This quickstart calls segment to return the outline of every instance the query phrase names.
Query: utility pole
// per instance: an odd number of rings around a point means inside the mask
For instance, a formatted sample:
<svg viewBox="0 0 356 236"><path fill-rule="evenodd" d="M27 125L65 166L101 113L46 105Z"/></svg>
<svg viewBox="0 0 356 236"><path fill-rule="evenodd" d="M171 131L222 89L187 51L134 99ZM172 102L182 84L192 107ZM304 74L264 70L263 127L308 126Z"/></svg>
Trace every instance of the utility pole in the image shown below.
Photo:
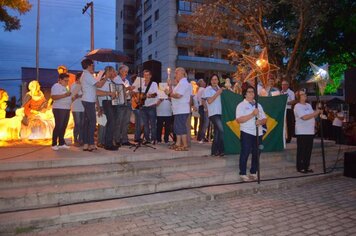
<svg viewBox="0 0 356 236"><path fill-rule="evenodd" d="M37 3L37 18L36 35L36 80L39 81L39 37L40 21L40 0L38 0Z"/></svg>
<svg viewBox="0 0 356 236"><path fill-rule="evenodd" d="M93 1L88 3L87 3L83 9L82 10L82 14L84 14L87 10L90 6L91 7L90 11L91 23L91 28L90 37L91 35L90 51L94 50L94 16Z"/></svg>

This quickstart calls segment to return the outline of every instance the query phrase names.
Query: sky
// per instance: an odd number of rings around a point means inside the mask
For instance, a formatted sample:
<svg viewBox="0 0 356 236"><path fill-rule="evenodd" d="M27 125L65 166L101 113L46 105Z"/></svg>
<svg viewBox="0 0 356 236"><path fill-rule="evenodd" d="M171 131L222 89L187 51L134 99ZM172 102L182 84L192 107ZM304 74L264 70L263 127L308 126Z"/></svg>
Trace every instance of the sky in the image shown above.
<svg viewBox="0 0 356 236"><path fill-rule="evenodd" d="M91 0L40 0L40 27L39 46L40 50L39 63L39 68L57 68L58 65L66 65L68 69L81 70L80 62L90 49L90 17L89 15L90 9L83 16L82 9ZM19 99L19 88L21 76L21 67L36 67L36 32L37 10L37 0L29 0L32 5L32 9L24 15L20 15L16 12L10 10L9 14L19 16L22 25L21 29L10 32L4 32L2 23L0 23L0 87L8 91L10 97L15 96ZM115 0L94 0L94 48L115 48ZM100 63L96 66L96 70L102 68L106 64Z"/></svg>

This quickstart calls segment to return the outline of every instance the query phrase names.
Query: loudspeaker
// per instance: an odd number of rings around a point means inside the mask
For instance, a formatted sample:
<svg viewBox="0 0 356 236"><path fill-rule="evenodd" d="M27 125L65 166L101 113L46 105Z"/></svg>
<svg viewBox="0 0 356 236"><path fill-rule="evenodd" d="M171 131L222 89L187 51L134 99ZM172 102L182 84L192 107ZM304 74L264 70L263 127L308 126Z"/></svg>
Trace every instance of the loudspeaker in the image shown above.
<svg viewBox="0 0 356 236"><path fill-rule="evenodd" d="M344 155L344 176L349 177L356 178L356 152L345 152Z"/></svg>
<svg viewBox="0 0 356 236"><path fill-rule="evenodd" d="M351 68L347 70L346 69L345 74L344 86L345 94L345 102L350 103L356 103L356 68Z"/></svg>
<svg viewBox="0 0 356 236"><path fill-rule="evenodd" d="M161 82L161 77L162 77L161 73L162 63L158 61L154 60L150 60L143 63L143 70L147 69L151 71L152 75L152 81L156 82L157 84Z"/></svg>

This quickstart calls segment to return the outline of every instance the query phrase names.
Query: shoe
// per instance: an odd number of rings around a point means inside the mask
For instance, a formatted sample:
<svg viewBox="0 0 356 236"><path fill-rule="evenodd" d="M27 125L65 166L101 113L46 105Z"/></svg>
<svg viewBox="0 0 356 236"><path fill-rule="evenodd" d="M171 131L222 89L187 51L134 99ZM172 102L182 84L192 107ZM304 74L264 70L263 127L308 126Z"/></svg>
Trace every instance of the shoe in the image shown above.
<svg viewBox="0 0 356 236"><path fill-rule="evenodd" d="M258 179L258 178L257 174L251 174L250 173L249 178L254 181Z"/></svg>
<svg viewBox="0 0 356 236"><path fill-rule="evenodd" d="M221 157L223 157L225 154L223 152L218 155Z"/></svg>
<svg viewBox="0 0 356 236"><path fill-rule="evenodd" d="M202 140L198 142L200 143L198 144L203 144L205 142Z"/></svg>
<svg viewBox="0 0 356 236"><path fill-rule="evenodd" d="M117 151L118 149L118 147L116 146L107 146L103 148L106 150L113 151Z"/></svg>
<svg viewBox="0 0 356 236"><path fill-rule="evenodd" d="M74 142L73 146L78 147L80 147L81 146L79 142Z"/></svg>
<svg viewBox="0 0 356 236"><path fill-rule="evenodd" d="M59 148L56 144L55 146L51 146L51 149L55 151L58 151L59 149Z"/></svg>
<svg viewBox="0 0 356 236"><path fill-rule="evenodd" d="M65 144L58 146L59 149L70 149L70 146L69 146Z"/></svg>
<svg viewBox="0 0 356 236"><path fill-rule="evenodd" d="M311 169L306 170L307 173L311 173L315 172Z"/></svg>
<svg viewBox="0 0 356 236"><path fill-rule="evenodd" d="M304 174L308 173L308 171L303 169L301 170L297 171Z"/></svg>
<svg viewBox="0 0 356 236"><path fill-rule="evenodd" d="M240 175L240 179L244 182L246 182L250 181L250 178L246 175Z"/></svg>
<svg viewBox="0 0 356 236"><path fill-rule="evenodd" d="M98 143L97 146L99 148L105 148L104 144Z"/></svg>
<svg viewBox="0 0 356 236"><path fill-rule="evenodd" d="M157 141L155 140L151 142L153 145L156 145Z"/></svg>
<svg viewBox="0 0 356 236"><path fill-rule="evenodd" d="M142 144L144 145L151 144L151 142L149 141L143 141Z"/></svg>

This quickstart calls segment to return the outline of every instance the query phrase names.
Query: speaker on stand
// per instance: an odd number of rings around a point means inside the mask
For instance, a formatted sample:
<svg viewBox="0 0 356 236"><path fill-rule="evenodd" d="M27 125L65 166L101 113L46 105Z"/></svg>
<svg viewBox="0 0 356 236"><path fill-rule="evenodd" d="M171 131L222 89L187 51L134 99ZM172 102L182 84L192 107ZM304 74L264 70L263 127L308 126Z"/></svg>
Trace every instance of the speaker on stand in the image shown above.
<svg viewBox="0 0 356 236"><path fill-rule="evenodd" d="M356 178L356 152L345 152L344 155L344 176L349 177Z"/></svg>

